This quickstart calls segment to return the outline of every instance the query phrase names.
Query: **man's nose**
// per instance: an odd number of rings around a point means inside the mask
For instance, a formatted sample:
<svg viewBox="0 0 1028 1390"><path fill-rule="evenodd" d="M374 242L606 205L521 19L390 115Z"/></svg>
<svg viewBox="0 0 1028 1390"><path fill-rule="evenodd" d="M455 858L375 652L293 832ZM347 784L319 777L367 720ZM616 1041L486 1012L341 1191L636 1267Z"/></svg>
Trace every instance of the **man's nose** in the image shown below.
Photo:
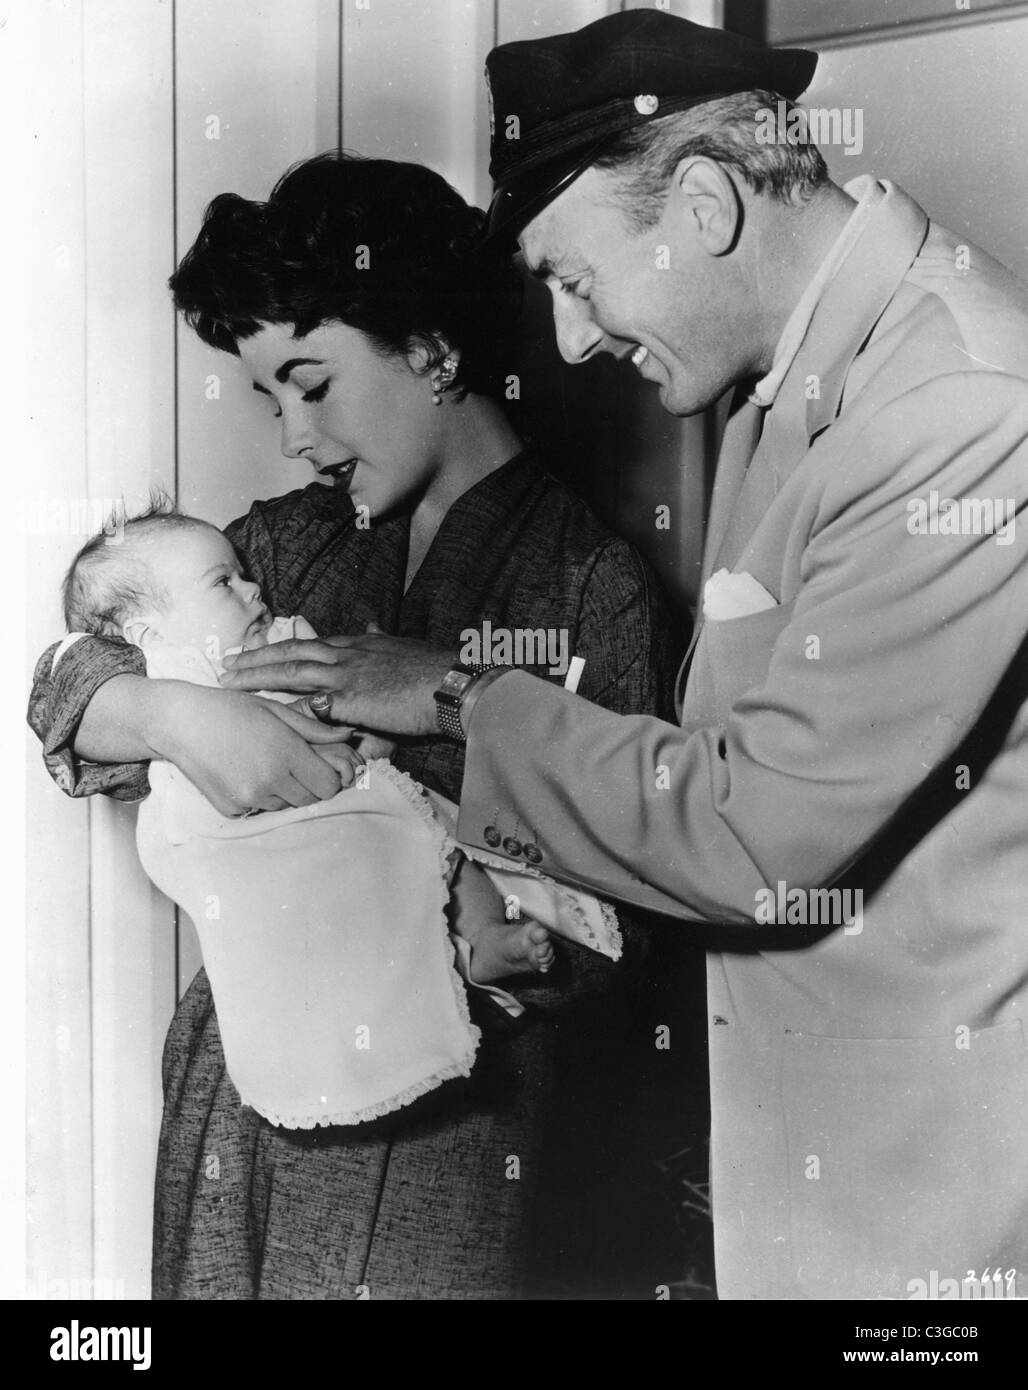
<svg viewBox="0 0 1028 1390"><path fill-rule="evenodd" d="M604 340L604 333L593 320L585 302L563 295L554 298L554 319L558 348L565 361L573 365L584 361L600 349Z"/></svg>
<svg viewBox="0 0 1028 1390"><path fill-rule="evenodd" d="M311 449L316 441L305 411L283 407L281 434L281 451L287 458L300 458L305 451Z"/></svg>

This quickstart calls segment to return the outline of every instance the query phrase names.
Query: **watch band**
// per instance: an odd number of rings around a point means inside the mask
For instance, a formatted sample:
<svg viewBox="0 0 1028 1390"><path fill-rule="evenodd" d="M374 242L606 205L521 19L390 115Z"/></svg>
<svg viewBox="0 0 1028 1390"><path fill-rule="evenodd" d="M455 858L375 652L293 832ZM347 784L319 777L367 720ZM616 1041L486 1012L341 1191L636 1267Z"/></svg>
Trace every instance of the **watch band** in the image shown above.
<svg viewBox="0 0 1028 1390"><path fill-rule="evenodd" d="M434 693L438 726L443 735L463 743L466 739L466 733L460 718L461 705L468 691L482 673L469 666L460 664L447 672L441 685Z"/></svg>
<svg viewBox="0 0 1028 1390"><path fill-rule="evenodd" d="M467 730L462 716L467 698L486 674L511 669L492 662L460 662L448 672L441 685L434 693L438 726L443 735L463 743L467 742ZM471 701L472 706L477 695Z"/></svg>

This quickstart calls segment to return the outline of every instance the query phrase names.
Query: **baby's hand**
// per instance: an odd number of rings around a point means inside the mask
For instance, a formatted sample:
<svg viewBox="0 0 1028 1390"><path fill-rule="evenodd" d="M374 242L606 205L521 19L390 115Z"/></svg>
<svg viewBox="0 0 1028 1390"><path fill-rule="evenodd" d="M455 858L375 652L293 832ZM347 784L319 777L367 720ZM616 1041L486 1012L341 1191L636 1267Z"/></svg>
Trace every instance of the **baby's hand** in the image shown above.
<svg viewBox="0 0 1028 1390"><path fill-rule="evenodd" d="M356 779L358 769L364 766L366 761L359 750L348 743L314 745L312 750L317 753L338 772L342 786L346 788L351 787Z"/></svg>
<svg viewBox="0 0 1028 1390"><path fill-rule="evenodd" d="M361 753L366 761L376 758L390 759L397 748L398 744L396 740L386 738L378 734L355 728L352 738L352 743Z"/></svg>

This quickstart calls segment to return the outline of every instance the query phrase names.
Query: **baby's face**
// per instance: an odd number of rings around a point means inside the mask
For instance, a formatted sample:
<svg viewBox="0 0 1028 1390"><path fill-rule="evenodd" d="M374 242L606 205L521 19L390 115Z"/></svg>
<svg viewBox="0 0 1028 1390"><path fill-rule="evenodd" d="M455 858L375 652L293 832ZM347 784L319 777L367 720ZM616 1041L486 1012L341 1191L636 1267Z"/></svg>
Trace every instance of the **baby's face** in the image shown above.
<svg viewBox="0 0 1028 1390"><path fill-rule="evenodd" d="M195 646L218 660L229 648L261 645L273 618L262 600L258 585L244 578L237 555L225 535L210 526L171 527L146 539L144 556L157 584L169 601L164 610L146 616L152 638L168 644Z"/></svg>

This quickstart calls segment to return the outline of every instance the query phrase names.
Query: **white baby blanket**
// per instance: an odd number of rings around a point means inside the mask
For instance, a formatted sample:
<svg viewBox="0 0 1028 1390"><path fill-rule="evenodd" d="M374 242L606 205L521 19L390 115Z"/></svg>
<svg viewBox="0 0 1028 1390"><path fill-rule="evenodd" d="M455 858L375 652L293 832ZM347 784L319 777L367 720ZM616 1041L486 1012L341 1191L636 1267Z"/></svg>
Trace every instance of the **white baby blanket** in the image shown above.
<svg viewBox="0 0 1028 1390"><path fill-rule="evenodd" d="M242 1099L272 1122L293 1128L364 1122L394 1110L453 1077L470 1074L480 1032L470 1021L445 917L449 840L415 783L385 761L376 760L360 771L355 787L317 805L238 819L222 817L177 769L164 762L150 765L151 796L141 806L136 838L142 864L155 884L187 912L197 929L215 1002L227 1067ZM148 674L216 685L215 667L200 653L163 650L148 656ZM290 634L283 622L274 638Z"/></svg>
<svg viewBox="0 0 1028 1390"><path fill-rule="evenodd" d="M296 1128L364 1122L395 1110L449 1079L470 1074L481 1034L471 1021L445 915L456 806L421 787L382 759L360 770L354 787L323 803L240 819L223 817L176 767L159 761L150 765L151 796L140 807L136 840L142 864L154 883L189 915L196 927L213 993L227 1068L242 1100L275 1124ZM463 845L483 865L513 915L534 918L561 936L618 960L622 947L613 908L532 870ZM216 686L220 665L195 648L158 648L147 654L148 675ZM276 619L267 640L283 641L303 619ZM521 1007L501 991L489 989L515 1014Z"/></svg>

